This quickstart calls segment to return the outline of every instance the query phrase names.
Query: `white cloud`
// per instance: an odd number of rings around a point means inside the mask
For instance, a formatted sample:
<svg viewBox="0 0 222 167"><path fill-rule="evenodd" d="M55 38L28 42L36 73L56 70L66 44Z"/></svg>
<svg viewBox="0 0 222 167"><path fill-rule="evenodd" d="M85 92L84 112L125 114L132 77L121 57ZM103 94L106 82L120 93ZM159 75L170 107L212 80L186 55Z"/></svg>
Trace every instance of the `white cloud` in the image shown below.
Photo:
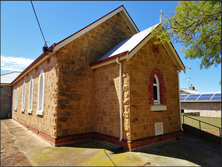
<svg viewBox="0 0 222 167"><path fill-rule="evenodd" d="M1 70L16 71L22 71L31 64L34 60L32 59L20 57L6 57L1 55Z"/></svg>

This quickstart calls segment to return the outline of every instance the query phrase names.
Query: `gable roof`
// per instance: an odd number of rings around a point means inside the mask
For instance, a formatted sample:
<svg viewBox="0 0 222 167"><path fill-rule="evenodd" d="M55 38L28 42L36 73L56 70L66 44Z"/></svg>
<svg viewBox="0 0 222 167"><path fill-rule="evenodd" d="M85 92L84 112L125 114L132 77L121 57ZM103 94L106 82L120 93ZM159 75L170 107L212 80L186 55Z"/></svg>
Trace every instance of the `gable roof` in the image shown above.
<svg viewBox="0 0 222 167"><path fill-rule="evenodd" d="M92 23L75 33L66 38L58 43L57 44L54 49L54 51L55 51L66 45L82 35L99 25L118 13L120 13L126 23L134 34L139 32L139 30L134 22L128 13L123 5L121 5L121 6L112 11L99 19Z"/></svg>
<svg viewBox="0 0 222 167"><path fill-rule="evenodd" d="M3 74L1 76L1 85L9 84L22 72L15 72L17 71L9 73Z"/></svg>
<svg viewBox="0 0 222 167"><path fill-rule="evenodd" d="M115 58L120 56L120 60L126 59L128 60L142 47L154 36L157 31L154 32L155 28L157 30L162 27L161 23L159 23L155 25L140 32L139 32L131 37L126 39L119 43L113 48L104 55L99 59L95 62L91 63L90 66L92 66L92 70L93 69L115 62ZM163 44L167 51L171 57L175 65L176 65L179 70L183 70L185 73L185 67L176 51L171 42L166 42Z"/></svg>
<svg viewBox="0 0 222 167"><path fill-rule="evenodd" d="M98 62L105 59L110 58L116 55L120 55L122 53L127 52L128 54L143 40L146 36L150 34L152 30L158 26L160 24L157 24L153 26L138 33L122 41L114 47L99 59L95 62Z"/></svg>
<svg viewBox="0 0 222 167"><path fill-rule="evenodd" d="M55 52L61 48L74 40L102 23L118 13L122 16L124 20L129 27L131 31L135 34L139 32L139 30L138 28L128 13L123 5L121 5L121 6L110 12L104 16L97 20L80 30L66 38L61 41L50 46L49 49L50 50L53 52L49 53L43 53L26 68L18 77L13 80L11 84L13 85L14 84L27 74L29 72L32 70L41 63L47 59L51 56L52 56L54 52Z"/></svg>

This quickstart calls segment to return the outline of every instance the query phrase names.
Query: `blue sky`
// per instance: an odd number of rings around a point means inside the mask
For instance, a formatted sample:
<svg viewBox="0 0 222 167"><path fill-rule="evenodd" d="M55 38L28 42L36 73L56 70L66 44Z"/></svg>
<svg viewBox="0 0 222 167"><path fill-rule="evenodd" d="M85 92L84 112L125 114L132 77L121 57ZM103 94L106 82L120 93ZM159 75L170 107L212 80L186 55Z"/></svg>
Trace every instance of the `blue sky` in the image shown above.
<svg viewBox="0 0 222 167"><path fill-rule="evenodd" d="M50 44L56 43L60 41L79 30L103 16L123 4L129 14L139 29L141 31L158 23L160 15L159 12L162 9L163 14L168 14L173 11L177 4L177 1L33 1L36 12L46 40L50 42ZM23 70L42 53L42 49L44 42L35 17L30 1L1 1L1 74L8 73L14 71L19 71ZM178 51L182 48L182 44L173 44L185 66L189 66L193 69L191 70L187 68L185 75L182 71L180 74L180 88L188 88L188 84L187 78L191 78L189 84L192 84L198 91L207 92L221 91L221 85L218 84L221 79L221 65L200 70L200 59L192 60L186 60L183 53Z"/></svg>

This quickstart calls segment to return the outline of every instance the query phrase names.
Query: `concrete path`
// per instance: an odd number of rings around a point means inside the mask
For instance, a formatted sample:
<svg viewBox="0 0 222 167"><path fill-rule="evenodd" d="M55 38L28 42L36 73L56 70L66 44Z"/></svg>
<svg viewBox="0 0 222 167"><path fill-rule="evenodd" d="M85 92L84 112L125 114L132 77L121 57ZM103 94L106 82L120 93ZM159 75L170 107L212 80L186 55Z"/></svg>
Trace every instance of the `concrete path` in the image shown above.
<svg viewBox="0 0 222 167"><path fill-rule="evenodd" d="M12 119L2 120L0 121L4 124L11 135L15 136L16 140L15 145L22 151L33 166L221 166L221 145L216 143L211 142L185 132L180 140L171 140L151 145L129 152L119 149L115 146L99 141L92 140L84 141L65 146L55 147L51 146L49 143L32 132L28 130Z"/></svg>

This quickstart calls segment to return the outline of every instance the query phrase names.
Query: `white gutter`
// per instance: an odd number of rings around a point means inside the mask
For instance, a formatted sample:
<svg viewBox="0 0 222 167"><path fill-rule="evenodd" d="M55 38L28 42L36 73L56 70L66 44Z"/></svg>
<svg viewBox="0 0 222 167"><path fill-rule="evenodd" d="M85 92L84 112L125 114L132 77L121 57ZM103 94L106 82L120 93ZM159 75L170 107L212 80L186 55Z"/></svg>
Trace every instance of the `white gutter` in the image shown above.
<svg viewBox="0 0 222 167"><path fill-rule="evenodd" d="M180 87L179 74L181 71L182 70L178 70L177 72L178 78L178 88L179 98L178 96L179 100L179 108L180 118L180 122L181 130L183 131L181 117L181 106L180 95L179 91L180 93Z"/></svg>
<svg viewBox="0 0 222 167"><path fill-rule="evenodd" d="M117 64L119 64L119 106L120 120L120 137L119 141L123 140L122 139L122 64L123 63L119 62L119 57L117 57L116 60Z"/></svg>

